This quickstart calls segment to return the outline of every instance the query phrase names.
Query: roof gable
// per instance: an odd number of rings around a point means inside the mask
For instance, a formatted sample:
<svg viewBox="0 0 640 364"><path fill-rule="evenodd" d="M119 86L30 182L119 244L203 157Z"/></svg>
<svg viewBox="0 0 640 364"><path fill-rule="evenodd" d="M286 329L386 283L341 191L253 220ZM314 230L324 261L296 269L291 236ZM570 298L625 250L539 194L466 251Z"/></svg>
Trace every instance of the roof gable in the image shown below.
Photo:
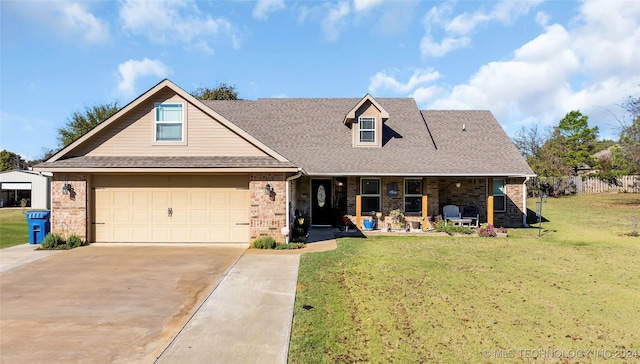
<svg viewBox="0 0 640 364"><path fill-rule="evenodd" d="M377 108L380 113L383 122L389 118L389 114L371 95L367 93L352 109L348 111L343 121L344 124L348 124L353 122L356 118L357 111L367 103L371 103L375 107Z"/></svg>
<svg viewBox="0 0 640 364"><path fill-rule="evenodd" d="M149 111L158 100L165 100L165 94L175 96L174 100L183 100L190 112L197 114L198 121L202 126L209 122L208 128L212 127L211 121L220 128L217 132L224 133L223 141L235 140L235 145L245 145L235 154L251 156L268 156L280 162L289 162L284 157L205 105L199 100L177 86L169 80L165 79L147 91L81 137L57 153L48 160L49 164L64 158L75 157L86 155L105 156L112 155L127 155L128 151L125 143L125 149L112 140L122 136L123 130L137 122L136 113L140 113L140 109L144 108L143 112L152 113L154 110ZM180 149L172 149L190 155L208 155L213 154L211 148L206 147L207 141L202 141L199 147L193 147L187 152L187 147ZM142 137L145 141L153 139L153 127L151 123L144 131L138 131L139 134L146 133ZM158 145L156 149L161 153L170 154L166 146ZM135 147L145 147L137 145L130 140L123 142ZM202 134L202 130L193 130L195 138ZM184 124L189 127L189 120ZM132 121L127 121L128 117ZM117 125L124 123L127 125Z"/></svg>

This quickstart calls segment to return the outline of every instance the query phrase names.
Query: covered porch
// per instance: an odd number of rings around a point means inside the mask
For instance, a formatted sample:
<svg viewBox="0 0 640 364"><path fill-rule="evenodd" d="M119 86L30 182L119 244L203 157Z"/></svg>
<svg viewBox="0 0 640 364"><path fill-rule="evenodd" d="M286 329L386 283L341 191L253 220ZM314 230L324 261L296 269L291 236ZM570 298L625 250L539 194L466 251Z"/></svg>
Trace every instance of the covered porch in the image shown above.
<svg viewBox="0 0 640 364"><path fill-rule="evenodd" d="M443 207L447 205L457 205L461 212L466 208L472 208L477 211L479 223L487 223L497 226L514 227L523 226L526 207L524 177L461 177L449 176L443 177L385 176L377 177L361 176L302 176L292 182L291 213L297 217L303 216L309 218L312 226L343 226L345 216L359 229L365 229L364 221L374 219L376 229L385 228L390 222L390 215L401 211L406 221L416 227L419 223L424 231L430 227L429 223L443 214Z"/></svg>

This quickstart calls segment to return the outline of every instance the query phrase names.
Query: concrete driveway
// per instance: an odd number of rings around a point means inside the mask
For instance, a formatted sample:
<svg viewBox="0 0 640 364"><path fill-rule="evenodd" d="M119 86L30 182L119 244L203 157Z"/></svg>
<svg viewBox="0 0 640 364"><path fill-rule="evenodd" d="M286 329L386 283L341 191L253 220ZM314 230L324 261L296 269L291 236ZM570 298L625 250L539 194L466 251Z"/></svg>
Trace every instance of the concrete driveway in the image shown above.
<svg viewBox="0 0 640 364"><path fill-rule="evenodd" d="M0 273L0 361L8 363L69 362L96 363L127 363L138 362L153 363L230 269L245 252L247 248L232 246L208 246L118 245L112 246L92 245L60 253L13 268Z"/></svg>

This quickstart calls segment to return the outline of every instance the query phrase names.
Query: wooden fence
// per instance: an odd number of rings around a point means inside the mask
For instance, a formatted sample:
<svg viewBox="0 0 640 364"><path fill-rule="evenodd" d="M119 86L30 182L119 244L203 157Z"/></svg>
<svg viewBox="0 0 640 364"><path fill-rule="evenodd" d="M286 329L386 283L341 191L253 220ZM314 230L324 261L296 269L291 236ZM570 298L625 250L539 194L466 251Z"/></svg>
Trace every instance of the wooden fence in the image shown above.
<svg viewBox="0 0 640 364"><path fill-rule="evenodd" d="M625 176L618 177L614 183L608 182L592 176L584 177L579 176L563 177L535 177L530 179L527 183L527 188L530 195L536 195L540 192L551 196L590 193L613 192L640 193L640 175Z"/></svg>

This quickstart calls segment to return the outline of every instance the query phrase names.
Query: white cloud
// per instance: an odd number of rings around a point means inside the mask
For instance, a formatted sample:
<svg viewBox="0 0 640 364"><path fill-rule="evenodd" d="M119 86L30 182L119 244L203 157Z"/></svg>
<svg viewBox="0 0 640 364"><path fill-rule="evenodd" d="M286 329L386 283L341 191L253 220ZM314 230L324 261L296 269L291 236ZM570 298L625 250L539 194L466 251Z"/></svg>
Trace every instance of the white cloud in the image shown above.
<svg viewBox="0 0 640 364"><path fill-rule="evenodd" d="M372 79L371 87L392 89L413 96L422 108L435 109L490 109L510 134L525 123L538 121L543 125L554 125L569 111L578 109L589 117L590 123L599 126L603 137L616 137L617 122L607 113L628 96L637 94L640 75L640 7L630 7L628 2L588 0L583 3L577 15L565 25L551 24L538 36L515 50L511 59L484 64L464 83L449 86L442 84L401 83L391 74L378 72ZM539 13L535 16L539 24L545 24L550 19L544 14ZM444 19L440 15L447 15L442 6L431 19ZM510 13L514 16L525 11L521 9ZM503 16L498 19L513 19Z"/></svg>
<svg viewBox="0 0 640 364"><path fill-rule="evenodd" d="M240 47L240 36L232 24L224 18L214 18L201 12L198 8L196 2L189 0L163 1L139 0L125 0L121 3L120 18L123 24L123 30L135 35L141 35L156 43L184 43L192 49L199 49L207 53L213 53L210 43L225 37L228 42L235 48Z"/></svg>
<svg viewBox="0 0 640 364"><path fill-rule="evenodd" d="M429 100L431 100L441 95L446 91L442 87L438 86L431 86L427 87L419 87L412 92L409 96L415 99L416 103L421 104Z"/></svg>
<svg viewBox="0 0 640 364"><path fill-rule="evenodd" d="M331 42L337 40L340 34L341 29L345 27L345 19L350 12L350 8L348 2L340 2L334 5L330 5L329 10L326 16L322 22L322 28L325 35L326 40Z"/></svg>
<svg viewBox="0 0 640 364"><path fill-rule="evenodd" d="M490 12L478 11L471 13L464 13L452 19L445 24L445 31L464 35L471 33L478 27L493 21L497 21L507 25L510 24L519 17L528 13L531 9L539 4L541 0L517 1L507 0L499 2L496 2Z"/></svg>
<svg viewBox="0 0 640 364"><path fill-rule="evenodd" d="M425 57L441 57L454 50L467 47L471 42L470 35L479 27L493 21L497 21L509 25L517 18L528 13L531 9L539 4L542 0L517 1L505 0L500 2L496 2L491 10L487 12L481 10L471 13L466 12L451 18L450 17L453 12L455 3L449 1L431 8L425 17L425 34L420 44L421 54ZM441 41L437 41L433 34L437 30L445 31Z"/></svg>
<svg viewBox="0 0 640 364"><path fill-rule="evenodd" d="M86 2L62 1L26 1L14 4L19 7L20 14L30 18L50 29L51 32L60 36L71 40L75 40L79 38L86 43L102 43L109 39L109 24L104 20L100 19L91 13L88 9L91 3Z"/></svg>
<svg viewBox="0 0 640 364"><path fill-rule="evenodd" d="M268 18L268 14L285 8L284 0L258 0L255 7L254 7L252 15L254 18L263 20Z"/></svg>
<svg viewBox="0 0 640 364"><path fill-rule="evenodd" d="M382 0L353 0L353 5L356 12L366 11L378 6L384 1Z"/></svg>
<svg viewBox="0 0 640 364"><path fill-rule="evenodd" d="M428 69L416 69L406 83L401 83L391 76L388 75L387 72L379 72L371 78L369 89L370 93L375 93L386 90L390 91L397 94L405 94L423 85L428 84L440 78L440 74L434 70Z"/></svg>
<svg viewBox="0 0 640 364"><path fill-rule="evenodd" d="M544 12L541 11L536 14L536 23L537 23L542 26L547 26L550 20L549 15Z"/></svg>
<svg viewBox="0 0 640 364"><path fill-rule="evenodd" d="M457 38L445 38L439 43L427 36L424 36L420 43L420 50L422 55L426 57L441 57L454 50L466 47L471 43L471 39L467 37Z"/></svg>
<svg viewBox="0 0 640 364"><path fill-rule="evenodd" d="M140 61L131 59L119 65L118 68L121 79L118 85L118 88L121 94L129 97L134 96L138 93L135 88L135 84L137 79L144 76L155 76L159 78L165 78L170 73L170 69L161 62L157 60L152 60L145 58Z"/></svg>

